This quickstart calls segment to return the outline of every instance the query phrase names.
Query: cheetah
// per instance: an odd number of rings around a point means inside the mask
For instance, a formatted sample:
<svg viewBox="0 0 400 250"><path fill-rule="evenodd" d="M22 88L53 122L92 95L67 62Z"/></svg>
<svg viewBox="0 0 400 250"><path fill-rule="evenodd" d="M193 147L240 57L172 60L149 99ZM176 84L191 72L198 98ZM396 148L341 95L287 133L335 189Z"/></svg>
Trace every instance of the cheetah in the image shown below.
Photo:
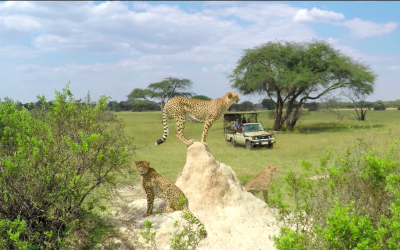
<svg viewBox="0 0 400 250"><path fill-rule="evenodd" d="M233 92L228 92L223 96L214 100L210 100L208 101L178 96L171 99L167 102L163 109L162 115L163 119L164 133L161 139L157 140L155 144L158 145L163 143L166 139L169 133L167 121L167 112L172 115L172 116L176 121L177 130L176 135L180 140L188 146L192 145L195 140L189 140L184 137L184 130L186 118L185 113L195 120L200 121L205 121L201 142L206 146L206 138L209 129L215 121L219 119L221 116L232 104L236 103L240 100L237 94Z"/></svg>
<svg viewBox="0 0 400 250"><path fill-rule="evenodd" d="M157 196L164 199L166 203L166 207L163 211L167 213L173 212L176 210L181 210L189 216L190 220L194 221L198 225L200 236L204 238L207 236L207 233L204 226L197 217L192 214L188 207L188 202L184 194L177 186L167 179L158 173L152 168L150 168L150 162L144 161L136 161L135 163L139 174L142 176L142 185L146 193L147 197L147 212L142 216L146 217L151 214L153 209L154 197ZM186 200L186 203L183 203L182 200Z"/></svg>
<svg viewBox="0 0 400 250"><path fill-rule="evenodd" d="M252 178L246 183L244 187L245 191L251 192L253 195L258 191L262 191L265 202L268 203L268 189L269 185L272 180L272 178L273 174L277 171L275 165L268 165L263 172L262 172L257 176L253 178Z"/></svg>

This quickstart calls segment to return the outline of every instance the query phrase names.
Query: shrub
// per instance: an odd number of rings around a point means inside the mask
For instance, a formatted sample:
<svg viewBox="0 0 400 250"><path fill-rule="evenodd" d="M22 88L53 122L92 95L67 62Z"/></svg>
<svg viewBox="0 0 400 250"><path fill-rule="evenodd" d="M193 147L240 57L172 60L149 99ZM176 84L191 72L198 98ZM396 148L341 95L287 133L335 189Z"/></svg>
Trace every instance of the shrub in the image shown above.
<svg viewBox="0 0 400 250"><path fill-rule="evenodd" d="M308 109L309 112L313 112L318 111L319 107L318 109L318 106L314 105L316 106L310 106Z"/></svg>
<svg viewBox="0 0 400 250"><path fill-rule="evenodd" d="M274 238L276 246L280 249L397 249L400 244L400 228L399 224L400 214L400 154L399 141L384 142L381 146L376 139L363 136L358 136L356 144L348 148L344 154L335 154L329 151L326 156L320 158L320 166L314 167L308 162L302 161L305 172L299 176L290 171L285 177L285 193L275 190L272 185L271 191L277 193L277 198L270 200L271 204L278 207L278 219L285 225L281 228L280 235ZM281 201L285 194L293 199L293 207ZM316 173L318 178L310 178L310 173Z"/></svg>
<svg viewBox="0 0 400 250"><path fill-rule="evenodd" d="M377 101L374 105L374 110L386 110L386 108L383 102L381 101Z"/></svg>
<svg viewBox="0 0 400 250"><path fill-rule="evenodd" d="M117 176L126 172L130 167L129 158L132 153L131 140L124 133L124 122L109 114L106 97L102 96L97 103L93 103L88 94L84 100L75 100L67 85L62 92L56 92L55 99L50 106L43 96L38 98L41 103L30 112L24 108L19 110L15 102L0 103L0 185L0 228L7 228L16 233L7 237L3 236L0 245L0 249L24 249L25 247L37 249L57 249L66 247L66 238L74 236L74 231L85 225L84 219L94 219L94 216L82 216L95 208L101 196L93 195L95 190L102 186L107 191L111 190L116 183ZM74 245L87 244L87 239L76 237Z"/></svg>

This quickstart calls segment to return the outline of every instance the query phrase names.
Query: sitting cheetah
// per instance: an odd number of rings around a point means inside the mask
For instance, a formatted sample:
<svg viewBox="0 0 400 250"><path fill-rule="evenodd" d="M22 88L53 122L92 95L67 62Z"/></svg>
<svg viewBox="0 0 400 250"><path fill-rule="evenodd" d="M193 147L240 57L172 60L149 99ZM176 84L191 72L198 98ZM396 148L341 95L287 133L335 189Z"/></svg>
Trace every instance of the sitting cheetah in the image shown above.
<svg viewBox="0 0 400 250"><path fill-rule="evenodd" d="M148 216L152 213L154 200L154 195L164 199L166 203L166 207L164 212L173 212L176 210L181 210L189 215L191 220L195 221L199 228L200 235L205 238L207 234L203 224L192 214L188 208L187 200L184 194L177 186L170 181L159 174L152 168L149 168L150 162L144 161L135 161L138 172L142 177L142 185L146 193L147 197L147 212L143 215L144 217ZM186 199L186 204L182 204L182 198Z"/></svg>
<svg viewBox="0 0 400 250"><path fill-rule="evenodd" d="M188 140L185 138L183 133L186 119L185 114L186 113L192 118L199 121L205 121L201 142L206 145L206 138L209 129L215 121L219 119L223 113L233 104L238 103L239 99L238 95L233 92L229 92L220 98L208 101L177 96L169 100L164 107L162 111L164 131L162 138L156 141L156 145L162 144L166 139L168 135L167 112L172 115L176 122L177 129L176 136L189 147L195 140Z"/></svg>
<svg viewBox="0 0 400 250"><path fill-rule="evenodd" d="M268 165L265 170L255 177L250 179L245 185L244 187L245 191L251 192L253 195L258 191L262 191L263 193L264 199L267 204L268 202L268 187L272 179L273 174L276 172L276 166L274 165Z"/></svg>

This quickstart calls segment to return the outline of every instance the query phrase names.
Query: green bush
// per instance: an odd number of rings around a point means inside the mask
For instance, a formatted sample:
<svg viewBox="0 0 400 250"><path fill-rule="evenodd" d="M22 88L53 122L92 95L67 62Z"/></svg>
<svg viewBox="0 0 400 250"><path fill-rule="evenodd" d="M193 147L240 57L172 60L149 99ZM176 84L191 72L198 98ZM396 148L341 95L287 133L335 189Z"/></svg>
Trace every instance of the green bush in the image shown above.
<svg viewBox="0 0 400 250"><path fill-rule="evenodd" d="M271 204L278 207L278 220L283 223L279 236L273 238L278 249L365 249L397 249L400 244L400 145L398 141L385 142L381 144L375 138L364 135L357 137L357 143L349 147L344 154L335 154L329 151L325 157L321 157L319 167L313 167L309 162L301 161L305 172L299 176L290 171L285 177L285 191L275 190L272 185L271 192L277 194L277 198L270 200ZM287 204L281 201L284 195L290 196L294 204ZM312 179L310 173L316 174Z"/></svg>
<svg viewBox="0 0 400 250"><path fill-rule="evenodd" d="M374 105L374 110L386 110L386 107L383 102L379 100L380 101L377 101Z"/></svg>
<svg viewBox="0 0 400 250"><path fill-rule="evenodd" d="M116 183L117 176L125 173L130 169L129 158L133 152L131 146L131 139L124 134L124 122L110 115L107 105L107 98L102 96L97 103L93 103L88 94L84 100L75 100L67 85L62 92L56 92L56 96L51 105L47 103L44 97L37 97L42 104L29 111L24 108L18 110L17 104L9 101L0 104L0 189L2 193L0 197L0 228L6 228L10 234L0 233L2 237L0 244L0 249L53 249L68 248L68 239L74 236L74 245L87 244L87 239L81 238L86 236L75 235L74 230L91 223L84 223L85 218L93 219L93 216L81 216L94 208L101 197L94 195L94 191L100 187L107 191L111 190Z"/></svg>

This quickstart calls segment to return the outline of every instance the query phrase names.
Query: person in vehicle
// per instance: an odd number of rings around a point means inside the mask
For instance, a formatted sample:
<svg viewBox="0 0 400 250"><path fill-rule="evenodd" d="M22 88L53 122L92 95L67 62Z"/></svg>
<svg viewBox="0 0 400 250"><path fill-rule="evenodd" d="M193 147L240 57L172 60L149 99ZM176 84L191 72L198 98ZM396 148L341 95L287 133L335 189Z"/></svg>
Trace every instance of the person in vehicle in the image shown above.
<svg viewBox="0 0 400 250"><path fill-rule="evenodd" d="M247 123L251 123L251 119L249 117L247 120Z"/></svg>
<svg viewBox="0 0 400 250"><path fill-rule="evenodd" d="M234 128L235 132L241 132L242 128L242 122L241 124L240 119L237 119L235 123L234 124Z"/></svg>
<svg viewBox="0 0 400 250"><path fill-rule="evenodd" d="M246 123L246 119L244 115L242 121L242 124L245 124Z"/></svg>

